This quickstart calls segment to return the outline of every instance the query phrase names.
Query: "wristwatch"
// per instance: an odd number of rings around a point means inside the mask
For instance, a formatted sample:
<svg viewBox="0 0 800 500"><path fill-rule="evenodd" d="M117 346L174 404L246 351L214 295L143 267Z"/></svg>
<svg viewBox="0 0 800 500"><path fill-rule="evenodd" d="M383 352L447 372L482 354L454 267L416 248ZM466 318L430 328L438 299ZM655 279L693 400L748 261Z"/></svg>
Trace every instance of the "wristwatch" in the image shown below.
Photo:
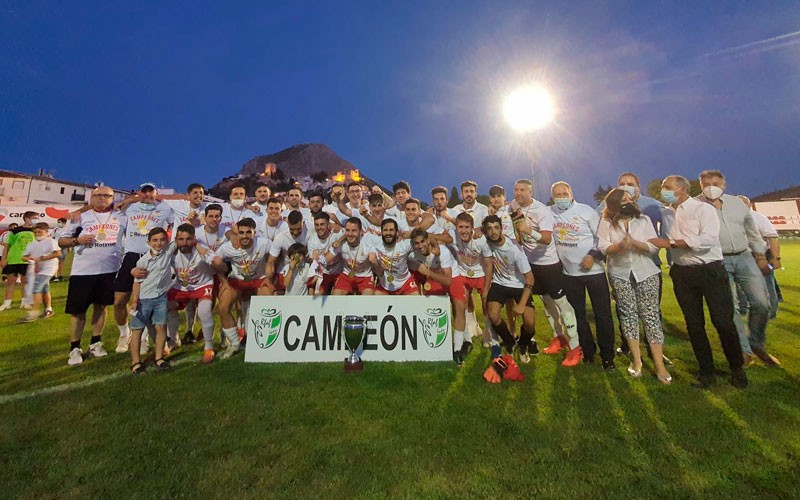
<svg viewBox="0 0 800 500"><path fill-rule="evenodd" d="M676 241L674 239L670 239L669 242L670 248L675 248L676 246Z"/></svg>

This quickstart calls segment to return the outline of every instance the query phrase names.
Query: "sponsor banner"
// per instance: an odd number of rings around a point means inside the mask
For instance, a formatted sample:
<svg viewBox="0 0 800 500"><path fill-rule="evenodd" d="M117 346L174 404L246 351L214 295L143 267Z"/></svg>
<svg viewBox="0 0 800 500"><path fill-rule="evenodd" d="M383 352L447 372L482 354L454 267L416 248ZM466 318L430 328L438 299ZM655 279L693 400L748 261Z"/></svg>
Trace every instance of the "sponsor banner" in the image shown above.
<svg viewBox="0 0 800 500"><path fill-rule="evenodd" d="M40 222L47 222L51 228L55 227L56 223L59 218L67 218L70 212L80 208L80 206L56 205L35 204L33 205L4 205L0 206L0 228L5 229L12 223L23 224L23 214L28 211L34 211L38 213Z"/></svg>
<svg viewBox="0 0 800 500"><path fill-rule="evenodd" d="M761 202L754 202L754 209L768 218L776 230L780 231L793 230L800 230L800 209L796 200L789 201Z"/></svg>
<svg viewBox="0 0 800 500"><path fill-rule="evenodd" d="M342 362L348 355L342 336L345 316L363 316L367 320L365 337L359 354L365 362L378 361L452 361L452 348L450 300L446 297L404 296L319 296L313 297L255 296L251 298L247 329L246 362Z"/></svg>

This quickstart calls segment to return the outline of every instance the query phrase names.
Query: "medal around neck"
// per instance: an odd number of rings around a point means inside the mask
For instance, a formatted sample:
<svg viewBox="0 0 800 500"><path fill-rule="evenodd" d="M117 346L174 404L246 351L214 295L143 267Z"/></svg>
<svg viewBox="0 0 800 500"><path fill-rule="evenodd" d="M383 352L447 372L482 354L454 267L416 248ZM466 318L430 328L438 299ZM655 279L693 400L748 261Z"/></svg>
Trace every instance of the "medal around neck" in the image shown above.
<svg viewBox="0 0 800 500"><path fill-rule="evenodd" d="M364 366L363 362L357 353L361 348L366 333L367 319L362 316L348 315L343 318L343 327L342 331L343 339L346 348L350 354L344 361L344 370L346 373L358 371L363 371Z"/></svg>

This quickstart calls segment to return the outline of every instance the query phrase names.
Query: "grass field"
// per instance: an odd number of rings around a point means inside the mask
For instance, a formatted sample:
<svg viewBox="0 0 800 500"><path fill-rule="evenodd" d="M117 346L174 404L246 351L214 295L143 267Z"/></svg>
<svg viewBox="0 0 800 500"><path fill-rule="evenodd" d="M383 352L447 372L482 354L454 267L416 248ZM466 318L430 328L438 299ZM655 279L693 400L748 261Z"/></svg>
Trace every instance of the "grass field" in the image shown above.
<svg viewBox="0 0 800 500"><path fill-rule="evenodd" d="M732 388L724 375L711 391L690 388L697 366L667 277L663 305L668 334L666 351L675 361L673 386L661 386L651 374L635 381L625 373L626 359L618 358L616 372L607 375L597 366L560 367L560 358L540 355L524 368L528 381L489 386L480 378L489 361L486 349L478 348L460 371L449 363L368 363L365 373L344 375L341 363L296 365L245 364L242 356L208 366L199 364L200 346L180 348L172 372L129 376L130 356L112 353L118 333L109 313L105 342L111 355L68 368L68 318L62 314L67 284L54 284L55 317L29 325L18 324L22 311L0 312L0 494L3 498L238 497L472 497L498 495L516 497L711 498L800 497L797 481L800 470L800 336L800 243L783 242L783 260L788 268L777 273L786 300L768 331L768 345L784 366L770 369L758 364L748 369L751 386L743 391ZM543 315L537 317L537 340L544 346L551 335ZM711 334L720 375L728 371L715 333Z"/></svg>

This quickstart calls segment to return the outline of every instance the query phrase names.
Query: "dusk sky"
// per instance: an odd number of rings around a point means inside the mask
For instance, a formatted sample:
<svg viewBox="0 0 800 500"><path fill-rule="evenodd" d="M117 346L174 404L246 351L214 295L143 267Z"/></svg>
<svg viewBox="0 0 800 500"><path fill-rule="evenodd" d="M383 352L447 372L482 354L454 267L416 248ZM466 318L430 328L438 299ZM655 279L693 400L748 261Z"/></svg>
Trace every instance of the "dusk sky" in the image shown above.
<svg viewBox="0 0 800 500"><path fill-rule="evenodd" d="M385 186L404 178L424 201L432 185L455 185L467 177L477 181L483 194L492 183L511 187L515 178L531 175L527 151L537 147L539 187L561 178L573 184L578 200L588 202L598 184L613 184L624 169L637 172L643 182L675 172L694 178L701 169L719 168L728 175L729 192L754 195L800 183L800 5L799 1L562 2L467 1L327 2L60 2L0 0L0 168L34 173L42 167L60 178L130 188L147 179L182 191L191 180L210 185L235 172L250 158L301 143L324 143ZM504 95L531 81L546 85L559 107L555 124L534 137L522 137L508 126L501 111Z"/></svg>

